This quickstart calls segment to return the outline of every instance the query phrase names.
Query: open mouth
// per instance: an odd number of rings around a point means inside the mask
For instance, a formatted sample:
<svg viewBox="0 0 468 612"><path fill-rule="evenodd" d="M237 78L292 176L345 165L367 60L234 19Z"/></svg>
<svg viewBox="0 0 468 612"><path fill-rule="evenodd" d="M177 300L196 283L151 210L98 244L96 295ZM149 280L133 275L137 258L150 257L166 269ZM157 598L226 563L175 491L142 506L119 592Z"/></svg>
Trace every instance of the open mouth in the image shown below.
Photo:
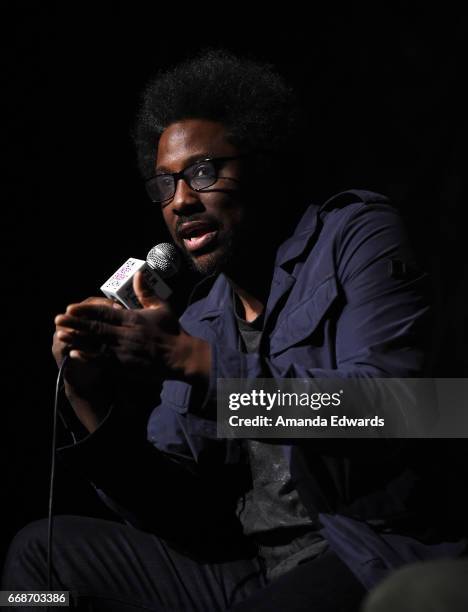
<svg viewBox="0 0 468 612"><path fill-rule="evenodd" d="M215 241L218 231L212 223L194 221L182 224L178 232L180 238L182 238L185 248L190 252L194 252L206 247Z"/></svg>

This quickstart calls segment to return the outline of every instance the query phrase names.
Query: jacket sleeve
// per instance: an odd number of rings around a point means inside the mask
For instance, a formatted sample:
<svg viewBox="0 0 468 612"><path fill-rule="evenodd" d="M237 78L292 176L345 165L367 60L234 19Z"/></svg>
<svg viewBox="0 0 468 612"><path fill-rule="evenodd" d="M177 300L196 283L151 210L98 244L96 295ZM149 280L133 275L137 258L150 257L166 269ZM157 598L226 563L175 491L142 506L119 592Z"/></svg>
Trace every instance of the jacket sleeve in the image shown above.
<svg viewBox="0 0 468 612"><path fill-rule="evenodd" d="M195 551L209 552L211 544L214 548L221 542L232 543L238 534L239 527L232 512L232 496L234 491L236 474L227 474L228 467L209 466L202 469L193 461L162 452L145 439L146 430L138 431L129 424L128 408L114 406L96 431L76 443L59 449L58 456L68 467L84 476L92 485L103 502L126 522L136 527L161 536L176 545ZM231 479L231 492L222 484Z"/></svg>

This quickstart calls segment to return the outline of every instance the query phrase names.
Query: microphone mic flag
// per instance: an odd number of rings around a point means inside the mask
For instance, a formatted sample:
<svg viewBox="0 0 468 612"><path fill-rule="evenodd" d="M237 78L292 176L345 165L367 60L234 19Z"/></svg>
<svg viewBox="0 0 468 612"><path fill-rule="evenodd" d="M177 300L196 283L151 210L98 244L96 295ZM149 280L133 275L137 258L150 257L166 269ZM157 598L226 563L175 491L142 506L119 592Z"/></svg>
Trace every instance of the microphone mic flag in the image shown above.
<svg viewBox="0 0 468 612"><path fill-rule="evenodd" d="M137 271L141 270L147 283L152 289L155 295L164 300L168 299L173 292L163 279L170 277L178 272L180 265L180 258L177 250L172 244L162 243L155 246L149 251L146 261L134 258L130 258L99 288L107 297L118 302L128 309L139 309L141 305L133 290L133 278Z"/></svg>

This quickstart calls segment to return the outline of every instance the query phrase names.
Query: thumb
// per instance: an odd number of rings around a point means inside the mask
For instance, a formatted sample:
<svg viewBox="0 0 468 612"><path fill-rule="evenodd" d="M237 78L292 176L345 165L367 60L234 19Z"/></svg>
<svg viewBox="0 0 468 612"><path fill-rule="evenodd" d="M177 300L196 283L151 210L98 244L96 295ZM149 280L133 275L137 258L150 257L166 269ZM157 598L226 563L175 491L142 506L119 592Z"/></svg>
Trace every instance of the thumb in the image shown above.
<svg viewBox="0 0 468 612"><path fill-rule="evenodd" d="M157 297L141 271L137 271L133 279L133 289L136 296L143 308L151 308L155 309L164 306L164 301Z"/></svg>

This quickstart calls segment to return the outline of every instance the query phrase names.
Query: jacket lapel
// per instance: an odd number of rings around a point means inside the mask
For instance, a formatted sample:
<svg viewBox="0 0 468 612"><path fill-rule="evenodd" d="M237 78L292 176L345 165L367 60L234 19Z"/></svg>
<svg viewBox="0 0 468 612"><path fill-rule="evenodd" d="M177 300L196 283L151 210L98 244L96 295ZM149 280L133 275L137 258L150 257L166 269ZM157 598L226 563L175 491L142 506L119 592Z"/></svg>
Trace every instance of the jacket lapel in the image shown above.
<svg viewBox="0 0 468 612"><path fill-rule="evenodd" d="M307 209L301 219L293 236L283 243L280 247L277 254L271 288L265 311L265 328L269 318L284 298L294 286L296 279L294 272L294 263L309 245L315 234L318 224L318 216L319 206L311 205ZM214 339L223 346L237 349L237 329L233 309L231 287L225 276L221 273L214 283L205 300L202 311L198 316L195 312L190 318L190 326L194 334L196 326L206 333L208 327L208 334L214 334ZM181 322L184 323L184 317Z"/></svg>
<svg viewBox="0 0 468 612"><path fill-rule="evenodd" d="M294 263L303 253L309 245L315 234L318 224L318 215L319 207L314 204L308 207L300 221L293 236L283 243L279 249L276 259L274 272L271 289L266 307L265 318L265 326L267 326L268 319L281 301L292 289L296 281L294 273Z"/></svg>

